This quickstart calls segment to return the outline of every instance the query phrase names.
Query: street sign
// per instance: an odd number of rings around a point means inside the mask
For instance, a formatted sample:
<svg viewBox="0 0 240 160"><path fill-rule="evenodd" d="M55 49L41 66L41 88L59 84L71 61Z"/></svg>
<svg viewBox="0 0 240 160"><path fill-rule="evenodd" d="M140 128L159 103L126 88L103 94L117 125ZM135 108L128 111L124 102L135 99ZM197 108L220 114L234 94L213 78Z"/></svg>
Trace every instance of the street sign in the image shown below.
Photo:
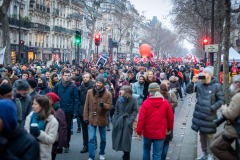
<svg viewBox="0 0 240 160"><path fill-rule="evenodd" d="M219 44L208 44L210 45L205 45L205 52L214 52L215 53L219 51Z"/></svg>

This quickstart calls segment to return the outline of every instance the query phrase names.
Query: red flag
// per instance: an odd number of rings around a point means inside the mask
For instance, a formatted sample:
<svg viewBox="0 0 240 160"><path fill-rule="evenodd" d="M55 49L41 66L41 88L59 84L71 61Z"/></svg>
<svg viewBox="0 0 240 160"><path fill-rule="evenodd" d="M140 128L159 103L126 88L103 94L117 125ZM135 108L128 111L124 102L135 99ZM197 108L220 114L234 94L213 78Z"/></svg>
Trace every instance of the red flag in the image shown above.
<svg viewBox="0 0 240 160"><path fill-rule="evenodd" d="M198 64L198 62L196 58L196 56L194 56L194 60L195 64Z"/></svg>

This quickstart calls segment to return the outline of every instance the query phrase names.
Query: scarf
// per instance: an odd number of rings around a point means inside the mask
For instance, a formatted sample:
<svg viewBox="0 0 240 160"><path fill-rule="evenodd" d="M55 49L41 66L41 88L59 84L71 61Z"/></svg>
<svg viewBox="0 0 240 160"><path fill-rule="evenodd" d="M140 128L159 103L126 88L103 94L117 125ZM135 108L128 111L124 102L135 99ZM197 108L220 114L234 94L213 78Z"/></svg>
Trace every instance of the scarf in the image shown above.
<svg viewBox="0 0 240 160"><path fill-rule="evenodd" d="M62 81L63 88L64 87L66 87L70 85L71 83L71 81L66 81L68 82Z"/></svg>
<svg viewBox="0 0 240 160"><path fill-rule="evenodd" d="M121 96L119 96L119 101L123 103L126 103L127 101L127 99L125 97Z"/></svg>
<svg viewBox="0 0 240 160"><path fill-rule="evenodd" d="M31 119L30 125L33 123L37 123L38 124L38 128L43 131L45 130L45 127L44 120L40 119L41 118L37 115L39 114L33 113Z"/></svg>
<svg viewBox="0 0 240 160"><path fill-rule="evenodd" d="M98 90L95 85L93 89L93 94L98 96L102 96L105 92L105 86L104 86L100 89Z"/></svg>

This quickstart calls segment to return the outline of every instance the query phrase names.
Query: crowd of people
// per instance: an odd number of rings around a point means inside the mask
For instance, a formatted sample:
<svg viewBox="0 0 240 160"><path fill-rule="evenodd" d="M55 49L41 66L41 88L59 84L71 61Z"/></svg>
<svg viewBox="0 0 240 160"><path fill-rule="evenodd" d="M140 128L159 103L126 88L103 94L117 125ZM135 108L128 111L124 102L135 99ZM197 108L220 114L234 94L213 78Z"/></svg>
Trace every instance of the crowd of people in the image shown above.
<svg viewBox="0 0 240 160"><path fill-rule="evenodd" d="M214 135L217 127L214 120L217 119L216 111L224 104L224 96L222 87L213 76L213 67L209 66L204 68L203 65L156 62L154 65L150 63L134 63L133 61L108 63L104 66L96 66L95 63L82 62L78 65L62 64L54 64L49 66L39 61L34 63L26 65L17 64L13 66L0 66L0 155L4 159L28 159L55 160L58 153L68 153L70 149L70 144L73 125L73 119L77 119L77 133L82 132L82 148L80 152L89 154L89 160L95 160L95 149L99 146L95 135L98 128L100 135L100 150L99 154L100 160L104 160L105 158L106 138L106 132L112 130L112 149L123 152L122 160L130 160L131 144L133 138L143 139L143 160L150 160L151 143L153 146L153 160L165 160L167 156L170 141L173 139L173 134L174 112L179 102L183 101L183 97L188 93L197 92L197 101L193 117L192 129L200 133L202 147L204 155L200 158L205 158L214 153L214 146L211 153L210 146L214 140ZM201 73L204 79L197 79ZM24 147L16 146L19 143L24 144ZM240 79L236 79L234 83L240 83Z"/></svg>

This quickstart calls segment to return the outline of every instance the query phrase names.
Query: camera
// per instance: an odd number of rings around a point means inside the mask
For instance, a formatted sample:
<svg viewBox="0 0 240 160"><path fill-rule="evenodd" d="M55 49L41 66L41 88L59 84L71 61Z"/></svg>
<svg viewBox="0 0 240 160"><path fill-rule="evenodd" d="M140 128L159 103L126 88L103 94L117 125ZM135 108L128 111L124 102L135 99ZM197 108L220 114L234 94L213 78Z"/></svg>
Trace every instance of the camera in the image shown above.
<svg viewBox="0 0 240 160"><path fill-rule="evenodd" d="M198 78L200 80L205 80L207 78L203 75L199 75Z"/></svg>

